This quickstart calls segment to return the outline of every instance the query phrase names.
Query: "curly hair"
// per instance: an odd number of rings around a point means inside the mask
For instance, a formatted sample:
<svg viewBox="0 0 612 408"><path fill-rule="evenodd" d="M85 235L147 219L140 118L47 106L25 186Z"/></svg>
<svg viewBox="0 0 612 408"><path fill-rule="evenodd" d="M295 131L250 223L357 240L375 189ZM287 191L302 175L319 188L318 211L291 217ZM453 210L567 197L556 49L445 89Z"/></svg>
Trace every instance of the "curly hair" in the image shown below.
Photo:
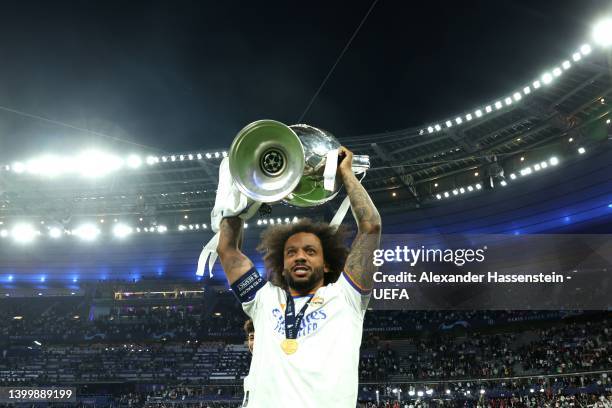
<svg viewBox="0 0 612 408"><path fill-rule="evenodd" d="M295 234L303 232L315 234L319 239L322 245L324 261L329 268L329 272L324 274L324 285L337 281L344 267L349 250L345 243L348 231L341 226L336 229L323 222L314 222L306 217L295 224L281 225L275 225L268 228L262 233L262 240L256 249L262 253L268 279L274 285L287 289L287 285L282 275L284 267L284 246L288 239Z"/></svg>
<svg viewBox="0 0 612 408"><path fill-rule="evenodd" d="M247 320L246 320L243 327L245 332L247 336L247 338L250 334L255 332L253 320L249 319Z"/></svg>

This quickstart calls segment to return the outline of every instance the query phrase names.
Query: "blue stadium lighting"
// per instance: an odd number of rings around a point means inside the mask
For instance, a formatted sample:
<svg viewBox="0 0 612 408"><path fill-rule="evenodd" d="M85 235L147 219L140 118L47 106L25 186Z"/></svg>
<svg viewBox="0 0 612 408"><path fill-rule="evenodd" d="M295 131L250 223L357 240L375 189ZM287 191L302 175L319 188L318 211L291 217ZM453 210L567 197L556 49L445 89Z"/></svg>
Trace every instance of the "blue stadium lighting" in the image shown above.
<svg viewBox="0 0 612 408"><path fill-rule="evenodd" d="M608 203L608 208L612 208L612 203L610 203L609 205Z"/></svg>
<svg viewBox="0 0 612 408"><path fill-rule="evenodd" d="M78 278L77 277L73 277L72 280L73 283L77 283L78 282Z"/></svg>
<svg viewBox="0 0 612 408"><path fill-rule="evenodd" d="M40 277L40 282L43 282L43 284L46 280L47 279L43 276Z"/></svg>
<svg viewBox="0 0 612 408"><path fill-rule="evenodd" d="M14 280L14 276L13 275L9 275L8 277L8 281L11 282Z"/></svg>

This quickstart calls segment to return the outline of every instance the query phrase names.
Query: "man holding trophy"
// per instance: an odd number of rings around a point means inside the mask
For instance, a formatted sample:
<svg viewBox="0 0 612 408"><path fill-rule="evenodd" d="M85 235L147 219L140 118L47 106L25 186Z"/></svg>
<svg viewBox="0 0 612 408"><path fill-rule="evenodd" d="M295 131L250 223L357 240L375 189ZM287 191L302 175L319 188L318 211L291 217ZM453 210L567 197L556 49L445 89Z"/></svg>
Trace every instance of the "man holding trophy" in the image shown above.
<svg viewBox="0 0 612 408"><path fill-rule="evenodd" d="M341 146L326 132L303 125L289 127L273 121L260 121L246 127L234 142L229 155L229 179L223 162L220 171L219 190L212 219L217 219L219 230L217 252L228 281L247 314L252 318L257 336L249 374L250 392L246 406L258 408L314 407L355 408L357 399L359 351L362 335L363 321L373 284L373 251L379 247L381 231L380 215L366 191L355 175L364 159L355 160L351 151ZM302 207L333 198L337 192L333 186L335 181L342 181L359 230L349 251L344 245L345 231L325 223L315 223L307 219L294 224L270 226L264 233L258 249L263 252L268 278L263 278L240 249L244 215L249 213L249 204L284 200L290 204ZM230 162L241 155L236 149L248 152L254 159L249 163L242 159ZM329 188L329 169L335 170ZM327 184L325 190L320 188L324 177Z"/></svg>

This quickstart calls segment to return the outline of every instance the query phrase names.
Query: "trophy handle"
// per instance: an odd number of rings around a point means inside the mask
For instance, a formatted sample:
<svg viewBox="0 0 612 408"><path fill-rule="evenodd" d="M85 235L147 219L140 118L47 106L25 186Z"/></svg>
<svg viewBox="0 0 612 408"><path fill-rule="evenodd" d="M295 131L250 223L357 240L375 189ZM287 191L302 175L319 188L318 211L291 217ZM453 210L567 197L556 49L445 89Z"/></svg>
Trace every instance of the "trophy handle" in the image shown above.
<svg viewBox="0 0 612 408"><path fill-rule="evenodd" d="M369 155L353 155L352 164L352 169L355 174L358 174L363 173L370 168L370 160Z"/></svg>

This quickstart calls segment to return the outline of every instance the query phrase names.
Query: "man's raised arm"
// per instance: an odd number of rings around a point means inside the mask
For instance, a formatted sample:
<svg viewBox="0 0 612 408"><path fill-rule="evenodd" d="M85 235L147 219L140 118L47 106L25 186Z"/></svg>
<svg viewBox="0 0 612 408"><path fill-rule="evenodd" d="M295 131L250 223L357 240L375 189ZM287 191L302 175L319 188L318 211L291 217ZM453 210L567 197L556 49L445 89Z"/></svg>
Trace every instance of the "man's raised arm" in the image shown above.
<svg viewBox="0 0 612 408"><path fill-rule="evenodd" d="M250 259L240 251L242 241L243 231L243 220L238 217L228 217L221 220L219 232L220 234L217 249L221 264L228 280L231 285L254 266Z"/></svg>
<svg viewBox="0 0 612 408"><path fill-rule="evenodd" d="M352 244L350 252L347 258L344 270L352 282L365 292L371 291L373 287L373 275L375 267L372 262L373 258L373 251L379 247L381 234L381 219L379 213L365 189L357 179L352 170L352 152L342 146L339 150L339 156L342 160L337 168L346 189L350 202L352 211L358 226L358 232Z"/></svg>

